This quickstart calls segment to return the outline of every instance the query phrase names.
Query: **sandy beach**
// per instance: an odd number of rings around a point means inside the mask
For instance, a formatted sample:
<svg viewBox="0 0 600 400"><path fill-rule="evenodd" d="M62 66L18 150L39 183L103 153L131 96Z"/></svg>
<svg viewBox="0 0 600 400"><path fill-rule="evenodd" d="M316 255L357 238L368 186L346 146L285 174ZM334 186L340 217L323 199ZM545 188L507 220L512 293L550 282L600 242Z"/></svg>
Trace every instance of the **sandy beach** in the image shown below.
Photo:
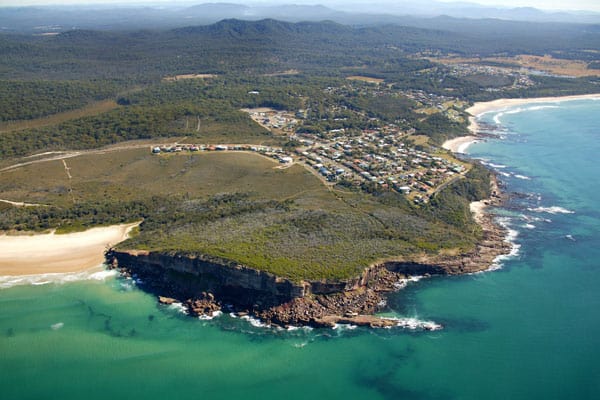
<svg viewBox="0 0 600 400"><path fill-rule="evenodd" d="M474 143L477 139L479 127L476 120L477 117L485 113L510 107L527 104L531 104L553 102L559 102L572 100L593 99L600 99L600 94L589 94L585 95L580 95L556 97L526 98L504 99L499 99L487 102L479 102L465 110L471 115L469 118L469 130L471 135L454 138L443 143L442 147L455 153L464 153L470 144Z"/></svg>
<svg viewBox="0 0 600 400"><path fill-rule="evenodd" d="M104 261L104 250L126 239L131 229L140 223L132 223L105 227L93 228L83 232L64 234L4 235L0 235L0 276L13 275L28 275L52 273L80 272L101 265Z"/></svg>
<svg viewBox="0 0 600 400"><path fill-rule="evenodd" d="M596 98L600 99L600 94L589 94L587 95L580 95L556 97L528 98L504 99L500 99L492 101L475 103L474 105L466 110L470 114L475 117L487 112L514 106L526 104L530 104L552 102L557 102L573 100L588 99Z"/></svg>
<svg viewBox="0 0 600 400"><path fill-rule="evenodd" d="M454 153L464 153L466 149L469 145L477 140L477 137L473 135L468 136L463 136L451 139L443 143L443 148L451 151Z"/></svg>

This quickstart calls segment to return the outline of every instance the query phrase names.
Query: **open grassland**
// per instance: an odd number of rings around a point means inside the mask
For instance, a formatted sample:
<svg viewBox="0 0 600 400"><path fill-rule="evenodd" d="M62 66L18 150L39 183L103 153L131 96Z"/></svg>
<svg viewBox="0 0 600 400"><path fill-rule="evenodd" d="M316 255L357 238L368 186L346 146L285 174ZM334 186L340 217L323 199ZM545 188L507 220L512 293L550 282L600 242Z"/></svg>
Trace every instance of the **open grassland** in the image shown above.
<svg viewBox="0 0 600 400"><path fill-rule="evenodd" d="M359 81L370 83L379 84L384 82L385 80L383 79L365 76L356 75L350 76L349 76L345 79Z"/></svg>
<svg viewBox="0 0 600 400"><path fill-rule="evenodd" d="M190 79L207 79L214 78L218 75L212 74L182 74L180 75L172 76L168 76L163 78L164 81L174 81Z"/></svg>
<svg viewBox="0 0 600 400"><path fill-rule="evenodd" d="M151 196L165 196L182 194L195 197L208 196L219 193L254 192L257 198L270 199L284 199L306 190L324 189L318 180L303 178L310 173L298 165L285 170L275 169L279 164L264 157L245 152L227 153L197 153L152 155L149 147L142 149L132 149L99 154L84 155L62 160L44 162L5 172L0 176L0 190L3 198L12 200L65 206L73 202L72 197L78 202L97 200L130 200ZM66 188L72 188L71 195L67 195ZM65 168L65 163L69 169L70 179Z"/></svg>
<svg viewBox="0 0 600 400"><path fill-rule="evenodd" d="M459 57L430 58L430 60L444 64L481 64L486 65L486 63L493 65L498 65L513 69L526 68L545 72L551 74L575 77L600 76L600 70L588 68L588 63L580 60L562 59L553 57L549 55L542 56L530 55L517 55L512 57L485 57L481 58Z"/></svg>
<svg viewBox="0 0 600 400"><path fill-rule="evenodd" d="M0 178L0 191L6 200L42 204L38 207L18 207L2 204L1 229L49 229L57 226L66 231L93 226L143 219L139 235L121 244L120 248L145 249L186 254L204 254L236 262L297 280L306 279L347 278L356 275L371 263L384 258L395 258L416 254L470 248L474 241L473 231L460 229L433 218L423 210L415 210L400 197L390 194L377 197L359 192L327 188L312 174L299 165L280 170L274 161L251 153L209 153L152 155L147 148L98 153L39 163L3 172Z"/></svg>

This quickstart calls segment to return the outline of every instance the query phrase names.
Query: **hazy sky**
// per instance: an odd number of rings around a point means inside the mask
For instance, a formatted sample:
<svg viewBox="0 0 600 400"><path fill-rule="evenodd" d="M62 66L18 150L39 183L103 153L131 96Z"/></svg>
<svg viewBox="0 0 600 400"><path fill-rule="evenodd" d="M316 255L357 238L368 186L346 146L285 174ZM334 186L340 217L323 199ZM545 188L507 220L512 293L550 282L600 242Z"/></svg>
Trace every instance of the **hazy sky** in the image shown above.
<svg viewBox="0 0 600 400"><path fill-rule="evenodd" d="M213 2L223 2L244 4L245 3L264 3L295 4L323 4L339 2L339 0L228 0L196 0L198 1L187 0L91 0L0 0L0 6L23 6L27 5L70 4L116 3L127 4L137 4L150 3L154 4L193 3L197 4ZM600 0L572 0L568 1L562 0L468 0L463 2L484 4L485 5L499 5L505 7L511 7L528 6L543 9L560 9L600 11ZM371 1L365 0L348 0L344 3L368 3ZM403 1L383 0L375 0L372 2L381 3L392 1L397 4ZM456 2L456 0L438 0L446 2ZM428 0L423 0L419 2L422 4Z"/></svg>

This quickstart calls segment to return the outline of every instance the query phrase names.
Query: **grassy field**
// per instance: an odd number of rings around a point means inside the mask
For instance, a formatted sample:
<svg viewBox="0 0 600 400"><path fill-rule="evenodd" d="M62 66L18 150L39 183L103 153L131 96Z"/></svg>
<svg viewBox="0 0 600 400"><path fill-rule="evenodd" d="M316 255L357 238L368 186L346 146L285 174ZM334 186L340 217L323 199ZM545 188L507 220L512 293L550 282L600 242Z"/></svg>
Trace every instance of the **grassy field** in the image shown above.
<svg viewBox="0 0 600 400"><path fill-rule="evenodd" d="M182 193L191 196L207 196L218 193L256 192L257 198L284 199L306 190L324 189L318 180L305 179L310 173L300 166L293 166L285 170L277 169L278 163L267 158L244 152L172 154L152 155L149 148L117 151L104 154L84 155L63 160L57 160L31 165L8 172L4 172L0 178L0 191L5 199L64 206L73 200L63 192L65 187L71 186L74 198L80 202L96 200L100 197L105 200L127 200L149 196L165 196ZM64 163L68 166L71 180L66 173Z"/></svg>
<svg viewBox="0 0 600 400"><path fill-rule="evenodd" d="M595 76L600 76L600 71L588 68L588 63L577 60L571 60L555 58L551 56L518 55L513 57L465 58L458 57L440 58L431 58L432 61L439 62L443 64L482 64L484 65L488 62L503 64L508 66L512 66L513 69L528 68L553 74L576 77Z"/></svg>
<svg viewBox="0 0 600 400"><path fill-rule="evenodd" d="M327 188L312 174L299 164L280 170L276 162L253 153L207 153L152 155L148 148L117 151L104 154L89 154L62 160L43 162L3 172L0 178L0 191L4 199L47 205L43 207L18 207L2 206L1 226L27 228L26 222L39 229L59 226L66 231L97 225L143 219L139 235L121 244L119 248L136 248L188 254L201 253L230 260L296 280L309 279L347 278L355 275L376 260L473 246L474 239L462 230L420 214L399 197L385 196L376 197L359 192Z"/></svg>
<svg viewBox="0 0 600 400"><path fill-rule="evenodd" d="M364 82L378 84L382 83L386 80L383 79L371 77L354 75L355 76L350 76L345 79L352 80L360 81Z"/></svg>

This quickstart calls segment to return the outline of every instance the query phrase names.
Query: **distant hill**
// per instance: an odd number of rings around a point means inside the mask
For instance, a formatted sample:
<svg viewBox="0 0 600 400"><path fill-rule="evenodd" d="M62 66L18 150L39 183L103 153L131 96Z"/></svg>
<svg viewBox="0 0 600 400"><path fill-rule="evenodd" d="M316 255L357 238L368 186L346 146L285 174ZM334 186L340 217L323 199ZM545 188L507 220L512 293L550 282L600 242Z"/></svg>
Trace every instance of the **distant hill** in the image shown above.
<svg viewBox="0 0 600 400"><path fill-rule="evenodd" d="M584 12L547 12L532 8L496 8L464 3L421 2L355 3L336 2L331 0L331 6L317 5L259 5L249 6L232 3L210 3L200 4L189 7L174 6L156 7L131 5L126 7L106 5L74 6L0 7L0 31L9 32L28 32L39 33L58 32L73 29L118 30L163 29L195 25L208 25L224 19L260 20L268 18L292 22L329 20L344 24L355 25L369 25L398 24L436 29L436 17L443 16L474 19L498 19L518 21L575 23L600 23L600 13Z"/></svg>
<svg viewBox="0 0 600 400"><path fill-rule="evenodd" d="M396 69L405 69L416 63L421 68L426 68L409 56L416 54L457 54L465 56L500 56L524 54L543 55L547 54L592 62L597 61L597 51L600 47L600 25L544 23L529 23L516 21L460 19L442 16L433 18L407 19L413 23L358 26L350 26L331 21L294 23L272 19L253 20L225 19L213 24L163 29L126 31L73 29L51 36L8 34L0 35L0 54L11 56L0 58L1 77L13 79L34 76L39 73L53 79L65 77L86 78L92 75L105 78L124 77L139 79L196 71L219 74L251 70L257 73L271 73L293 69L309 72L339 73L340 69L371 65L389 60Z"/></svg>

